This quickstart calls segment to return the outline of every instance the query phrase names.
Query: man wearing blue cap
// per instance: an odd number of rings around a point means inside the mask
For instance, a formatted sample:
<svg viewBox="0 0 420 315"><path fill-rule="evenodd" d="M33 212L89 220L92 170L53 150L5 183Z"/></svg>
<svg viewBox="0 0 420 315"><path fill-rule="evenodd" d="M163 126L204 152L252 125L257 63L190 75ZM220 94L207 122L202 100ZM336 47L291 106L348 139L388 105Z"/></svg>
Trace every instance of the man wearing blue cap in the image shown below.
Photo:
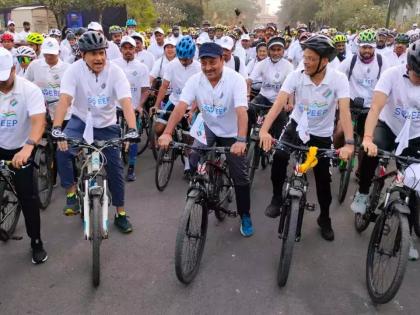
<svg viewBox="0 0 420 315"><path fill-rule="evenodd" d="M245 154L248 117L247 112L247 86L244 78L232 69L224 67L223 52L222 47L215 43L205 43L200 47L199 54L202 71L192 76L185 84L179 102L172 113L165 129L159 140L159 145L167 149L172 139L172 134L176 126L193 103L197 104L204 120L207 146L231 146L231 153L227 157L230 173L234 182L238 211L241 217L240 233L247 238L253 234L253 228L250 216L250 189L247 162Z"/></svg>

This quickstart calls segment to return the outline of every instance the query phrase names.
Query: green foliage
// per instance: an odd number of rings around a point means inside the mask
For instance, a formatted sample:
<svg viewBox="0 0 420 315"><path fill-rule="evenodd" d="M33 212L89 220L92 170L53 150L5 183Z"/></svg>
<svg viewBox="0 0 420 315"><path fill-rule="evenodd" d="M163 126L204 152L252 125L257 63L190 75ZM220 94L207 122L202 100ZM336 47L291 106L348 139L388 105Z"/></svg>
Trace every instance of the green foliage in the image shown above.
<svg viewBox="0 0 420 315"><path fill-rule="evenodd" d="M153 26L156 20L157 16L154 5L152 0L124 0L127 7L128 17L136 19L137 23L142 27L146 27Z"/></svg>

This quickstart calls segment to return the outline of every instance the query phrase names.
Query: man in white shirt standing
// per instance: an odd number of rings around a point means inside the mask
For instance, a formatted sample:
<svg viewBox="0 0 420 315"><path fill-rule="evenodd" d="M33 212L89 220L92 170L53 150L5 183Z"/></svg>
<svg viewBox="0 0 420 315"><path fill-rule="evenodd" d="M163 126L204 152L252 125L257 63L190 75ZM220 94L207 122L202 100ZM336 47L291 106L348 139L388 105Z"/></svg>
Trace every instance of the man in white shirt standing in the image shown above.
<svg viewBox="0 0 420 315"><path fill-rule="evenodd" d="M233 55L234 41L230 36L223 36L221 42L221 46L223 49L223 59L224 57L225 66L230 68L239 73L246 79L248 78L247 70L245 64L242 60L242 59L237 56Z"/></svg>
<svg viewBox="0 0 420 315"><path fill-rule="evenodd" d="M30 32L30 28L31 26L29 22L28 21L24 21L23 24L23 29L22 31L18 33L18 39L15 41L23 45L26 43L26 39Z"/></svg>
<svg viewBox="0 0 420 315"><path fill-rule="evenodd" d="M226 156L229 166L229 170L235 185L235 191L238 211L241 217L240 233L247 238L253 235L253 228L250 213L250 190L247 160L245 155L247 134L247 98L246 83L242 76L231 69L224 67L223 50L220 45L213 43L206 43L201 46L199 54L202 71L194 75L186 82L179 101L171 115L164 132L159 139L159 145L166 150L172 140L172 134L177 124L183 118L185 113L195 102L200 110L204 121L207 146L219 145L232 147L230 153Z"/></svg>
<svg viewBox="0 0 420 315"><path fill-rule="evenodd" d="M410 42L410 37L407 35L402 33L397 35L395 39L395 43L393 51L386 55L387 58L390 64L390 66L394 66L404 64L404 66L407 62L407 54L406 52Z"/></svg>
<svg viewBox="0 0 420 315"><path fill-rule="evenodd" d="M162 28L156 28L154 32L154 34L155 42L152 43L147 50L154 55L155 59L156 60L160 58L164 53L165 34Z"/></svg>
<svg viewBox="0 0 420 315"><path fill-rule="evenodd" d="M131 90L132 104L137 116L142 115L144 104L149 94L148 91L150 86L149 81L149 72L147 66L142 63L137 59L135 59L135 54L136 42L131 36L124 36L121 41L121 46L122 58L120 58L112 61L123 70L130 84ZM127 181L136 181L135 170L138 146L135 142L129 146L128 159L128 168L126 178ZM141 121L138 117L137 121Z"/></svg>
<svg viewBox="0 0 420 315"><path fill-rule="evenodd" d="M11 161L12 175L13 184L24 216L26 231L31 240L32 256L32 263L37 264L45 262L48 257L41 240L40 223L40 212L33 182L33 164L27 164L43 134L45 125L45 106L41 91L32 83L21 77L17 76L11 53L1 46L0 51L0 160Z"/></svg>
<svg viewBox="0 0 420 315"><path fill-rule="evenodd" d="M60 98L55 115L52 132L52 136L58 140L59 151L57 153L58 169L61 180L61 184L67 193L66 203L63 210L65 215L74 215L80 213L79 202L76 195L76 185L74 181L73 155L77 153L69 149L66 140L67 136L78 139L88 138L84 140L91 142L91 134L94 140L108 140L120 137L120 128L116 123L116 100L120 103L129 129L125 135L126 139L134 140L138 139L135 115L131 99L130 85L123 71L115 64L107 61L106 55L107 41L102 33L95 31L88 31L82 35L78 44L84 58L69 66L61 82ZM127 218L124 206L124 187L123 168L119 148L108 148L103 150L107 162L105 166L112 196L112 204L117 208L113 223L124 233L132 232L132 226ZM62 126L66 113L73 101L72 116L63 132Z"/></svg>
<svg viewBox="0 0 420 315"><path fill-rule="evenodd" d="M155 59L153 55L145 49L144 48L145 39L144 38L140 33L134 32L130 36L135 40L136 44L136 59L137 59L142 63L146 65L150 73L151 69L152 70Z"/></svg>

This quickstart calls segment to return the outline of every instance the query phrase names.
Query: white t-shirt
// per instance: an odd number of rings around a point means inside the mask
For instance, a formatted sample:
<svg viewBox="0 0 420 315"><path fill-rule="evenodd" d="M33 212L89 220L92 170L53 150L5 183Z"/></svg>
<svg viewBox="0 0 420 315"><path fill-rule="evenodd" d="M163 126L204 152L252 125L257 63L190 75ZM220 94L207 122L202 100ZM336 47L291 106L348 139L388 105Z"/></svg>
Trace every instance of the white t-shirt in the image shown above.
<svg viewBox="0 0 420 315"><path fill-rule="evenodd" d="M116 44L112 41L108 41L108 48L106 49L107 57L108 60L112 60L116 59L121 58L121 54L120 49L117 44Z"/></svg>
<svg viewBox="0 0 420 315"><path fill-rule="evenodd" d="M178 58L176 58L168 63L165 68L165 72L163 78L165 80L170 82L171 90L172 91L169 97L169 101L173 103L171 104L177 105L179 101L180 96L186 82L190 77L197 73L201 72L201 64L197 61L194 60L189 66L185 67L182 65Z"/></svg>
<svg viewBox="0 0 420 315"><path fill-rule="evenodd" d="M248 78L247 69L244 62L241 58L239 58L240 64L238 73L240 74L246 79ZM225 62L225 67L231 68L231 69L235 71L235 63L234 56L233 54L228 62Z"/></svg>
<svg viewBox="0 0 420 315"><path fill-rule="evenodd" d="M90 108L92 115L94 128L104 128L116 123L116 109L115 102L125 98L131 98L131 94L130 85L123 71L116 65L112 62L108 62L102 72L97 76L89 69L84 60L81 59L70 65L62 78L60 94L66 94L73 97L73 104L72 108L73 114L85 122Z"/></svg>
<svg viewBox="0 0 420 315"><path fill-rule="evenodd" d="M281 90L289 94L295 93L295 105L290 117L298 123L304 111L307 111L308 119L308 133L320 137L332 137L334 126L335 115L338 99L349 98L349 86L348 81L345 75L337 70L327 66L326 74L322 82L317 86L313 83L308 75L301 71L296 70L289 74L282 86Z"/></svg>
<svg viewBox="0 0 420 315"><path fill-rule="evenodd" d="M372 100L373 92L375 86L378 80L377 80L379 68L377 57L376 53L373 61L368 64L362 63L358 56L350 79L350 96L353 101L355 97L360 97L364 99L364 107L370 108ZM343 61L339 66L338 70L345 74L347 78L348 77L350 69L352 58L348 58ZM388 64L385 58L382 58L383 62L381 71L381 75L388 67Z"/></svg>
<svg viewBox="0 0 420 315"><path fill-rule="evenodd" d="M149 73L152 69L155 61L155 57L151 53L144 49L143 50L138 53L137 52L136 59L147 66Z"/></svg>
<svg viewBox="0 0 420 315"><path fill-rule="evenodd" d="M150 43L152 44L148 47L147 51L153 54L153 55L156 60L160 58L164 55L164 50L163 46L164 45L160 46L155 42L154 43Z"/></svg>
<svg viewBox="0 0 420 315"><path fill-rule="evenodd" d="M266 58L260 62L258 62L254 68L253 72L251 73L250 78L253 81L257 81L262 77L262 86L260 92L261 95L267 98L270 102L274 102L286 77L293 71L293 66L287 59L282 59L276 63L273 63L270 58Z"/></svg>
<svg viewBox="0 0 420 315"><path fill-rule="evenodd" d="M392 67L385 71L376 85L375 90L383 93L387 95L388 99L380 114L379 119L385 122L396 136L398 136L407 119L411 119L411 123L409 131L409 139L420 137L420 86L413 85L406 75L407 71L405 64L394 67Z"/></svg>
<svg viewBox="0 0 420 315"><path fill-rule="evenodd" d="M241 75L229 68L224 67L222 76L217 85L213 88L205 75L201 72L194 75L187 81L181 95L180 100L191 106L192 102L196 101L203 117L203 119L207 126L216 136L221 137L228 138L237 136L238 126L237 119L236 108L241 107L248 108L247 95L247 87L246 82Z"/></svg>
<svg viewBox="0 0 420 315"><path fill-rule="evenodd" d="M407 61L407 54L406 52L402 54L399 56L394 52L392 52L386 55L390 67L395 66L402 65L400 64L406 65Z"/></svg>
<svg viewBox="0 0 420 315"><path fill-rule="evenodd" d="M36 59L29 65L25 73L25 78L37 85L41 90L44 96L45 102L47 102L49 113L52 119L54 119L55 110L58 103L59 98L60 94L60 88L61 80L69 64L63 62L59 59L57 64L51 68L45 61L45 59ZM71 109L70 107L65 117L65 121L71 118Z"/></svg>
<svg viewBox="0 0 420 315"><path fill-rule="evenodd" d="M235 50L234 48L233 54L241 59L241 63L247 64L246 63L246 52L245 50L239 42L238 41L235 45Z"/></svg>
<svg viewBox="0 0 420 315"><path fill-rule="evenodd" d="M150 87L149 72L147 66L136 59L132 61L128 62L123 59L124 58L119 58L112 61L121 68L124 72L130 84L132 100L132 104L135 109L140 105L141 93L142 88ZM118 101L116 106L119 106Z"/></svg>
<svg viewBox="0 0 420 315"><path fill-rule="evenodd" d="M166 67L169 62L171 62L165 57L167 56L162 56L161 58L157 59L154 63L152 70L150 72L150 76L154 78L158 78L158 77L162 78L165 72Z"/></svg>
<svg viewBox="0 0 420 315"><path fill-rule="evenodd" d="M287 57L292 63L295 68L296 68L303 59L303 51L302 49L299 41L295 41L291 46L288 51Z"/></svg>
<svg viewBox="0 0 420 315"><path fill-rule="evenodd" d="M13 41L18 42L26 42L26 40L27 36L31 33L29 32L25 32L23 29L22 31L18 33L16 37L18 37Z"/></svg>
<svg viewBox="0 0 420 315"><path fill-rule="evenodd" d="M7 94L0 92L0 148L11 150L17 149L23 146L28 138L31 127L31 122L30 117L37 114L41 114L46 112L43 95L41 91L36 85L21 77L17 76L16 75L13 89Z"/></svg>

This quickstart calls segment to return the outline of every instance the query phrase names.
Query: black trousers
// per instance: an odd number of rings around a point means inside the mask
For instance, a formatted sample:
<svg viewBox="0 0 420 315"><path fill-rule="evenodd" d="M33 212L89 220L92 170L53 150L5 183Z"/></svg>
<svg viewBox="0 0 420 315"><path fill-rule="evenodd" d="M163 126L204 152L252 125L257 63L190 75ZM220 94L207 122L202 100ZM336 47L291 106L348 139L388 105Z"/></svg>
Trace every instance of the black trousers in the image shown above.
<svg viewBox="0 0 420 315"><path fill-rule="evenodd" d="M318 202L319 202L321 211L321 217L325 219L329 217L329 208L332 200L331 191L331 187L330 160L327 158L320 158L317 165L313 168L315 177ZM274 156L271 174L271 179L273 187L273 197L277 202L281 202L283 185L286 178L290 155L284 151L277 150ZM294 120L290 120L280 138L282 140L297 145L303 145L296 130L297 124ZM331 149L332 141L331 137L321 137L310 135L310 139L307 145L320 148Z"/></svg>
<svg viewBox="0 0 420 315"><path fill-rule="evenodd" d="M15 187L19 200L21 204L27 233L31 239L40 239L40 212L33 182L33 166L31 165L23 169L17 170L13 176L13 184ZM20 149L16 150L7 150L0 148L0 160L11 160L13 157Z"/></svg>

